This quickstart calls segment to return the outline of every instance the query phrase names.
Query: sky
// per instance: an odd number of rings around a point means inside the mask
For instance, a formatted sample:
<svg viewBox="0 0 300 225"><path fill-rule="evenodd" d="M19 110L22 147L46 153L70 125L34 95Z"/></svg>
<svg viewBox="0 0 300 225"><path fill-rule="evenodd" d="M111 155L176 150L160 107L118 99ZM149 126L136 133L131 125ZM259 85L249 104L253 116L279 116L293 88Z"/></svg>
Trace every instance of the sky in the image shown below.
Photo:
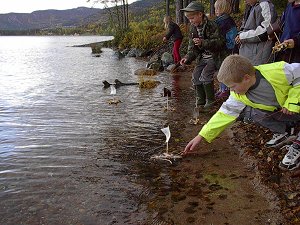
<svg viewBox="0 0 300 225"><path fill-rule="evenodd" d="M37 10L56 9L60 10L76 8L81 6L88 7L100 8L101 6L102 5L98 4L93 5L94 0L91 0L88 4L86 0L0 0L0 14L4 14L12 12L21 13L30 13ZM129 0L129 3L131 3L138 0Z"/></svg>

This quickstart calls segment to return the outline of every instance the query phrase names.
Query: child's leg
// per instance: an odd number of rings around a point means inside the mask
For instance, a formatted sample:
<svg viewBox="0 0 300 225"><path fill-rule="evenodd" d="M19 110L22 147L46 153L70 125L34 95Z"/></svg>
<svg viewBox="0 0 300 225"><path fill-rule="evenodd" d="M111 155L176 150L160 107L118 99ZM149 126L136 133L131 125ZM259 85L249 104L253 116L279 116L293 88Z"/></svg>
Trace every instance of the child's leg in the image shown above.
<svg viewBox="0 0 300 225"><path fill-rule="evenodd" d="M195 92L196 102L195 107L201 107L205 105L206 101L204 88L203 84L199 84L201 85L197 85L193 86L195 87Z"/></svg>
<svg viewBox="0 0 300 225"><path fill-rule="evenodd" d="M203 83L205 93L206 97L206 102L204 106L204 108L209 108L213 106L215 102L214 86L213 82L209 82L207 83Z"/></svg>
<svg viewBox="0 0 300 225"><path fill-rule="evenodd" d="M266 147L280 147L285 144L286 144L296 138L293 132L292 132L294 127L300 122L300 114L288 115L283 113L279 111L275 112L271 112L252 108L248 106L243 110L244 116L244 121L253 122L267 128L271 130L274 134L271 140L266 143Z"/></svg>
<svg viewBox="0 0 300 225"><path fill-rule="evenodd" d="M268 128L274 132L273 138L265 144L268 147L280 147L293 141L292 145L286 145L287 152L282 160L279 164L279 168L287 170L294 170L300 166L300 131L296 136L292 131L294 127L300 123L300 114L287 115L279 111L277 112L267 112L262 110L254 109L250 107L245 108L252 109L246 112L245 116L253 119L253 121L263 126Z"/></svg>
<svg viewBox="0 0 300 225"><path fill-rule="evenodd" d="M216 71L216 67L213 59L207 59L209 60L204 60L202 61L206 61L206 65L203 69L201 75L199 79L203 84L206 97L206 103L204 107L206 108L210 108L215 102L214 86L213 82L213 78Z"/></svg>
<svg viewBox="0 0 300 225"><path fill-rule="evenodd" d="M181 60L180 51L180 46L182 41L181 39L177 39L174 43L173 50L174 63L176 64L177 63Z"/></svg>
<svg viewBox="0 0 300 225"><path fill-rule="evenodd" d="M279 111L275 112L271 112L252 108L248 106L243 111L248 110L246 113L245 117L260 125L269 129L274 133L278 133L283 134L289 131L289 128L300 122L300 114L287 115Z"/></svg>
<svg viewBox="0 0 300 225"><path fill-rule="evenodd" d="M195 96L196 102L195 107L204 106L206 102L206 97L205 95L203 83L199 80L200 77L203 69L206 65L206 63L204 62L200 62L194 69L192 76L192 82L194 86L195 92Z"/></svg>

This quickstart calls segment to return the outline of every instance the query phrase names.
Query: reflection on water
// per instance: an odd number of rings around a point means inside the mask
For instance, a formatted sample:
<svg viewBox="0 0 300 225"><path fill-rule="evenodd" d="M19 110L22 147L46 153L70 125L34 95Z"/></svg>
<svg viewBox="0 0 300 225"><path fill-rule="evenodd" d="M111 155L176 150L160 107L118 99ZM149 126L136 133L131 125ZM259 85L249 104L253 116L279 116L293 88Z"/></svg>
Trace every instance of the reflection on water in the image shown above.
<svg viewBox="0 0 300 225"><path fill-rule="evenodd" d="M0 224L137 224L149 216L140 204L138 197L143 196L147 188L136 181L138 169L163 144L165 137L160 131L166 118L162 110L165 100L161 96L163 84L169 82L169 77L162 73L156 78L163 83L153 90L141 90L136 86L119 87L115 96L123 102L116 105L110 105L106 102L111 99L110 90L102 88L102 80L112 81L117 78L124 82L137 82L138 78L134 75L134 71L145 66L145 62L130 58L118 60L110 49L105 49L100 58L91 56L91 48L74 48L69 46L99 41L107 37L0 37L0 181Z"/></svg>

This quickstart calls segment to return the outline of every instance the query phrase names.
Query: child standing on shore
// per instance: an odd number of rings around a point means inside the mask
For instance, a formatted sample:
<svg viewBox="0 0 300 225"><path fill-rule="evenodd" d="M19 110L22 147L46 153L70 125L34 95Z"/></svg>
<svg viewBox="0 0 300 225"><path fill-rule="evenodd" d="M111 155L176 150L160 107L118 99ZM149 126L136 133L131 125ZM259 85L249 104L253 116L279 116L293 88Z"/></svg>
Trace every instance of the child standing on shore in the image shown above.
<svg viewBox="0 0 300 225"><path fill-rule="evenodd" d="M182 42L183 36L179 26L174 22L173 21L170 16L165 16L164 19L165 29L169 31L168 32L163 38L163 41L166 42L170 39L171 39L174 41L173 50L172 54L173 54L174 63L176 64L181 60L180 51L180 46Z"/></svg>
<svg viewBox="0 0 300 225"><path fill-rule="evenodd" d="M289 63L293 63L295 62L300 63L300 8L300 0L289 0L289 3L286 8L281 18L281 24L283 24L283 32L281 36L280 37L280 42L286 44L287 49L281 52L279 52L276 58L277 61L282 60L283 60Z"/></svg>
<svg viewBox="0 0 300 225"><path fill-rule="evenodd" d="M300 131L297 136L293 136L292 127L300 122L300 63L289 64L282 61L274 63L257 66L253 66L248 58L237 55L229 55L223 62L218 73L218 80L228 86L231 91L229 98L222 105L218 111L201 130L197 136L189 142L182 154L187 154L193 151L203 138L210 143L227 127L233 123L244 111L252 121L271 130L274 134L272 139L266 143L266 147L278 147L296 138L292 145L288 146L288 151L279 165L281 169L293 170L300 166Z"/></svg>
<svg viewBox="0 0 300 225"><path fill-rule="evenodd" d="M204 7L201 3L193 1L185 8L181 9L190 22L190 36L187 54L180 61L181 65L189 63L196 59L196 66L194 69L192 76L192 81L195 89L196 103L196 110L203 108L208 109L213 106L215 102L215 98L213 80L214 74L219 67L222 61L226 57L225 44L225 38L220 34L218 26L215 22L208 20L204 12Z"/></svg>
<svg viewBox="0 0 300 225"><path fill-rule="evenodd" d="M236 53L238 53L238 51L237 47L235 43L235 36L236 38L238 32L236 24L232 18L229 14L231 13L231 5L229 1L227 0L217 0L214 5L215 9L216 18L215 21L218 25L220 29L221 34L223 35L226 40L226 47L228 55ZM220 83L220 88L216 95L217 98L228 98L229 94L229 88L225 85L222 83Z"/></svg>
<svg viewBox="0 0 300 225"><path fill-rule="evenodd" d="M250 6L250 8L246 8L247 10L245 14L244 20L241 27L241 30L235 40L238 45L240 43L239 54L249 59L253 65L258 65L266 63L270 60L273 45L274 45L273 41L268 40L267 28L276 21L277 17L277 13L273 4L270 0L245 0L246 4Z"/></svg>

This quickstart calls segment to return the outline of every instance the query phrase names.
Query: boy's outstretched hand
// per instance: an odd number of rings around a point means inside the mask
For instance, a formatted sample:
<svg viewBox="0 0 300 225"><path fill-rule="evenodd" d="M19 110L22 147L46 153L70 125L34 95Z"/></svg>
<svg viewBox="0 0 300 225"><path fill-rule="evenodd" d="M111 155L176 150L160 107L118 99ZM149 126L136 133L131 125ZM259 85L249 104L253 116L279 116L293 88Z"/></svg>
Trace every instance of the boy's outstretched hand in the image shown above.
<svg viewBox="0 0 300 225"><path fill-rule="evenodd" d="M195 149L198 144L202 141L202 137L198 135L196 137L189 142L182 153L182 155L186 155L190 153L194 152Z"/></svg>

